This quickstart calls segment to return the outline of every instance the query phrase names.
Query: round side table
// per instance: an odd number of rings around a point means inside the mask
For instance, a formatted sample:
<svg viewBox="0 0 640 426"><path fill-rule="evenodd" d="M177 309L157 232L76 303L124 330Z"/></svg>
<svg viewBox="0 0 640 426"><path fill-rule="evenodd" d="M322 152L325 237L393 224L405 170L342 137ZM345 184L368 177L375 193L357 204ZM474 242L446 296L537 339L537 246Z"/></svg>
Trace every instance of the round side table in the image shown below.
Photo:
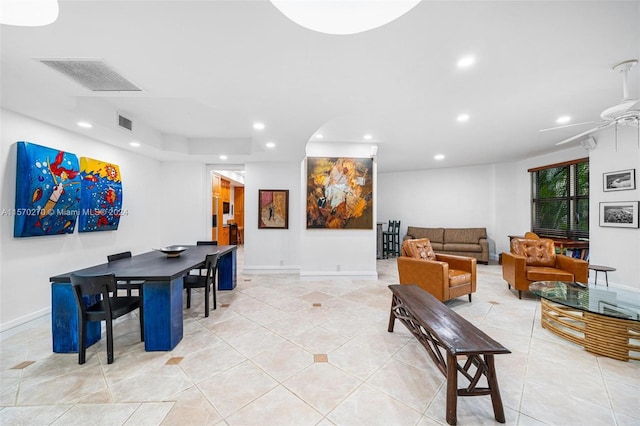
<svg viewBox="0 0 640 426"><path fill-rule="evenodd" d="M616 271L616 268L606 266L589 264L587 269L594 270L595 272L595 277L594 284L597 285L598 272L604 272L605 275L606 285L608 288L608 277L607 273L610 271Z"/></svg>

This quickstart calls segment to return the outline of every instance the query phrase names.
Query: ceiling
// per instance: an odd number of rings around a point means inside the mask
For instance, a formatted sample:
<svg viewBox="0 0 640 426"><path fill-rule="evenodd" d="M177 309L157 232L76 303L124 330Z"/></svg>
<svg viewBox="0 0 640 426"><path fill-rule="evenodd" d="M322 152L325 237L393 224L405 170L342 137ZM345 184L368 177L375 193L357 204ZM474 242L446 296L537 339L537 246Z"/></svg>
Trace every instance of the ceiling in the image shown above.
<svg viewBox="0 0 640 426"><path fill-rule="evenodd" d="M320 132L324 143L377 143L378 172L459 166L512 161L575 146L578 142L557 147L556 142L590 128L593 123L540 134L539 129L553 127L558 116L569 115L574 123L598 120L602 110L622 100L622 78L610 68L627 59L640 59L640 1L495 1L424 1L388 25L353 35L331 35L309 30L290 21L268 1L61 1L58 21L44 27L19 27L0 25L2 107L156 158L223 164L245 164L250 162L302 160L307 145ZM100 59L143 90L136 92L93 92L39 61L39 59ZM640 65L628 73L631 97L640 97ZM117 127L117 112L134 121L133 133ZM460 70L455 63L466 54L476 56L475 65ZM77 127L78 120L93 123L91 130ZM471 117L463 124L455 119L463 112ZM264 122L265 130L254 130L253 122ZM139 149L128 146L132 139L141 143ZM437 153L446 155L442 162L433 159ZM277 145L272 150L264 146L269 141Z"/></svg>

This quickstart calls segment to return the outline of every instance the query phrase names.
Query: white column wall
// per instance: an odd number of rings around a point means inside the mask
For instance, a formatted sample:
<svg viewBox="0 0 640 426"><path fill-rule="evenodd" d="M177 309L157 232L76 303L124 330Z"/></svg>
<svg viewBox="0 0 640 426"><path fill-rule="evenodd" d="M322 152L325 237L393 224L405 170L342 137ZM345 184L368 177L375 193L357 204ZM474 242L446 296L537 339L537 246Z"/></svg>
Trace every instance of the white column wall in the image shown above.
<svg viewBox="0 0 640 426"><path fill-rule="evenodd" d="M157 231L161 246L174 245L193 245L199 240L211 240L211 179L205 164L191 162L187 163L163 162L161 166L162 172L160 178L161 185L158 193L154 194L162 218L161 228ZM148 246L147 250L153 248Z"/></svg>
<svg viewBox="0 0 640 426"><path fill-rule="evenodd" d="M378 202L377 187L377 163L374 157L373 166L373 224L372 229L362 230L336 229L306 229L306 160L300 164L300 197L302 204L298 214L301 226L301 257L300 274L304 276L360 276L364 278L377 277L376 264L376 215ZM371 144L354 144L342 143L338 144L316 143L308 143L306 152L308 157L341 157L364 158L371 156Z"/></svg>
<svg viewBox="0 0 640 426"><path fill-rule="evenodd" d="M296 213L301 209L300 194L300 177L299 164L291 162L287 163L279 162L275 163L249 163L245 165L245 194L244 251L244 273L299 273L300 265L300 216ZM258 189L279 190L289 190L289 214L288 229L258 229Z"/></svg>

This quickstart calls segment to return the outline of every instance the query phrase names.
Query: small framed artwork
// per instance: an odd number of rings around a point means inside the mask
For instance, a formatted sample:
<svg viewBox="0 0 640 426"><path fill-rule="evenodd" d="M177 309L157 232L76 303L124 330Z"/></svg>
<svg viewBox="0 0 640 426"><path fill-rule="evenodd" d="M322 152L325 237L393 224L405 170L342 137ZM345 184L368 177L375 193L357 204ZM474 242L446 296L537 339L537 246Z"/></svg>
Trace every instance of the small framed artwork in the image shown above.
<svg viewBox="0 0 640 426"><path fill-rule="evenodd" d="M289 195L289 190L275 190L259 189L259 208L258 217L259 221L258 226L259 229L288 229L288 211L289 205L288 201Z"/></svg>
<svg viewBox="0 0 640 426"><path fill-rule="evenodd" d="M611 172L603 173L603 183L605 192L614 191L628 190L632 190L636 188L635 169L626 170Z"/></svg>
<svg viewBox="0 0 640 426"><path fill-rule="evenodd" d="M600 226L605 227L639 228L639 201L630 201L626 202L600 202Z"/></svg>

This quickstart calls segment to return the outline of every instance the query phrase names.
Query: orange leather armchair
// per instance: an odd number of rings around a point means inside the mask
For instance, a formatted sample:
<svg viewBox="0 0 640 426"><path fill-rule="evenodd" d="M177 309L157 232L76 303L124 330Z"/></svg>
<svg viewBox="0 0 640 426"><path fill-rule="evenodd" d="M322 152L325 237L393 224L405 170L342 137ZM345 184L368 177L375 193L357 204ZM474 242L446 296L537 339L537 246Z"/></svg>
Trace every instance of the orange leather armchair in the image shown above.
<svg viewBox="0 0 640 426"><path fill-rule="evenodd" d="M588 262L563 255L556 254L553 240L544 238L536 239L513 238L511 242L511 253L502 252L502 272L503 278L508 284L509 288L514 287L518 292L518 296L521 300L522 291L529 291L529 285L536 281L562 281L588 283Z"/></svg>
<svg viewBox="0 0 640 426"><path fill-rule="evenodd" d="M467 295L471 303L472 293L476 291L476 258L441 254L434 254L429 239L405 240L402 245L402 256L397 259L400 284L415 284L431 294L442 302L465 295Z"/></svg>

